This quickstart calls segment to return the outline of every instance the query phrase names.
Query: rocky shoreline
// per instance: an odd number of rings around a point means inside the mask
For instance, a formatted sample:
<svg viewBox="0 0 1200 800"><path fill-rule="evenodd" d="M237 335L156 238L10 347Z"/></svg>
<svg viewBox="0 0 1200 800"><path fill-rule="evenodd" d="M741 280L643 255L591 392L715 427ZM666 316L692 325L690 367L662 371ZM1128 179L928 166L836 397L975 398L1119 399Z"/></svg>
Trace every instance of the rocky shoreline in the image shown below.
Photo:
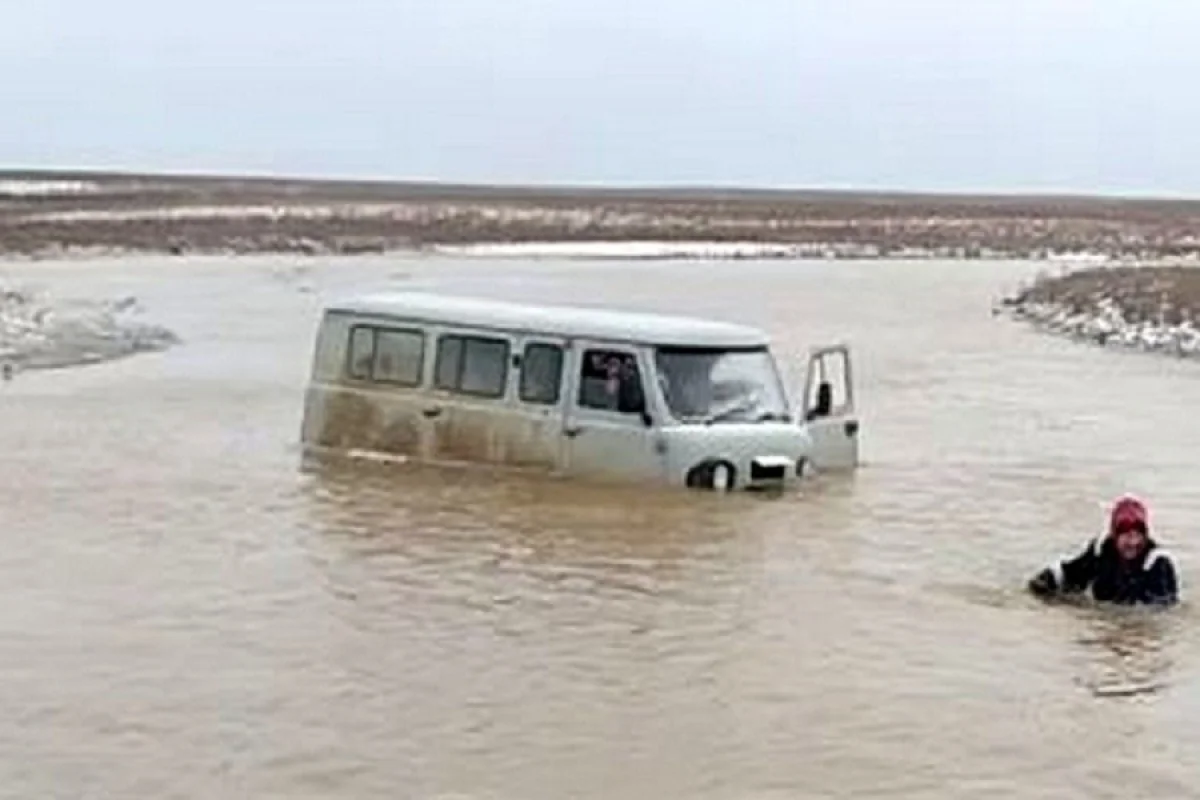
<svg viewBox="0 0 1200 800"><path fill-rule="evenodd" d="M482 253L575 250L585 254L605 245L625 245L633 257L662 257L663 252L707 258L853 258L1066 259L1110 262L1172 259L1200 263L1200 202L1036 197L984 197L719 189L595 189L464 186L430 184L0 171L0 257L33 259L132 253L195 254L291 253L314 255L400 251Z"/></svg>
<svg viewBox="0 0 1200 800"><path fill-rule="evenodd" d="M997 312L1028 323L1045 332L1101 346L1188 358L1200 357L1200 269L1178 266L1147 265L1143 266L1097 267L1073 271L1054 276L1043 276L999 302Z"/></svg>

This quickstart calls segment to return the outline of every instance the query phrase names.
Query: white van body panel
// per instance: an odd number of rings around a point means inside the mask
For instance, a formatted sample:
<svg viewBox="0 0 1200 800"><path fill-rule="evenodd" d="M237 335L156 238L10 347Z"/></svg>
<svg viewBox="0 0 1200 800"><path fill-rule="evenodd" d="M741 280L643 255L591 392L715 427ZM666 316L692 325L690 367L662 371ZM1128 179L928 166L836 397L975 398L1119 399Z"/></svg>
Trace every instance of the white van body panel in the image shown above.
<svg viewBox="0 0 1200 800"><path fill-rule="evenodd" d="M732 323L680 316L603 309L585 306L527 304L414 291L373 294L331 303L326 311L391 319L401 319L436 324L452 320L457 326L477 329L551 335L565 339L584 338L601 341L643 344L731 347L766 346L770 344L769 336L759 329Z"/></svg>
<svg viewBox="0 0 1200 800"><path fill-rule="evenodd" d="M678 425L665 429L662 433L669 483L688 486L689 473L699 465L712 462L725 462L732 468L731 489L745 489L753 486L788 485L796 482L811 450L811 438L802 426L784 423L756 423L752 424L692 425ZM710 488L699 482L696 488Z"/></svg>
<svg viewBox="0 0 1200 800"><path fill-rule="evenodd" d="M419 292L372 294L327 306L317 333L301 431L302 444L308 449L348 451L427 462L487 464L577 478L715 488L739 489L792 485L815 459L833 463L857 460L857 441L845 442L845 416L801 422L809 400L781 399L787 413L749 421L677 419L666 399L668 385L655 355L665 349L683 348L683 364L691 351L751 353L756 365L778 376L767 334L757 328L709 320L582 307L533 305ZM691 372L670 390L690 392ZM641 389L626 399L628 386ZM621 378L630 371L637 380Z"/></svg>

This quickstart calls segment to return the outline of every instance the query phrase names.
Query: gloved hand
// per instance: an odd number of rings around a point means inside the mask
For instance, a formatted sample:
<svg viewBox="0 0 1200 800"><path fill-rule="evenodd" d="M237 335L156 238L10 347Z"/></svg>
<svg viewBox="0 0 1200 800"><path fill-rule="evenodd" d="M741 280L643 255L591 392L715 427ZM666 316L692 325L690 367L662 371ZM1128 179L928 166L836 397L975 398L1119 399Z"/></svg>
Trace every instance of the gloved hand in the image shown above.
<svg viewBox="0 0 1200 800"><path fill-rule="evenodd" d="M1057 584L1054 576L1051 570L1048 568L1043 570L1030 580L1028 584L1028 590L1035 595L1042 597L1048 596L1054 594L1057 589Z"/></svg>

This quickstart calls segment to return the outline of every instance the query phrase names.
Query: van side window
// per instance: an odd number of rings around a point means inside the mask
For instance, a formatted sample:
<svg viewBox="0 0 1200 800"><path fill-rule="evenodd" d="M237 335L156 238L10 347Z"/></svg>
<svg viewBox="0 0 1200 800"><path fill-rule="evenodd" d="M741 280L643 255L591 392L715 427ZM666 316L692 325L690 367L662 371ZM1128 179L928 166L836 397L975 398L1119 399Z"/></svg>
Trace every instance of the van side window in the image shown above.
<svg viewBox="0 0 1200 800"><path fill-rule="evenodd" d="M504 395L507 382L509 351L509 342L503 339L455 335L444 335L439 338L435 371L435 386L439 389L458 393L488 397L500 397Z"/></svg>
<svg viewBox="0 0 1200 800"><path fill-rule="evenodd" d="M374 358L375 334L372 328L364 326L356 326L351 329L348 365L348 372L352 378L360 380L369 380L371 376L372 363Z"/></svg>
<svg viewBox="0 0 1200 800"><path fill-rule="evenodd" d="M376 334L375 355L373 370L373 378L378 381L413 387L421 384L424 356L424 336L421 332L379 329Z"/></svg>
<svg viewBox="0 0 1200 800"><path fill-rule="evenodd" d="M644 393L636 358L632 353L621 351L599 350L586 350L583 357L579 391L577 402L580 407L626 413L639 413L645 408Z"/></svg>
<svg viewBox="0 0 1200 800"><path fill-rule="evenodd" d="M563 360L563 351L560 346L546 343L530 343L524 349L519 391L520 400L527 403L554 405L559 402Z"/></svg>
<svg viewBox="0 0 1200 800"><path fill-rule="evenodd" d="M393 329L359 325L351 329L348 365L348 371L351 377L358 380L368 380L410 387L421 385L424 360L424 333L418 330Z"/></svg>

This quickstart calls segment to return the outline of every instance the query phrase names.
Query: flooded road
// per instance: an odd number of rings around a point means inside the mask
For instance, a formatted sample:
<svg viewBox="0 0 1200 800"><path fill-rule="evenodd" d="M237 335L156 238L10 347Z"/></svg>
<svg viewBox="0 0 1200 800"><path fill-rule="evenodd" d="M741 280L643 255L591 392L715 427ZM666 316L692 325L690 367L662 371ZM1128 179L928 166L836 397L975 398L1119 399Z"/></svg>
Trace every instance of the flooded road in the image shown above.
<svg viewBox="0 0 1200 800"><path fill-rule="evenodd" d="M1200 699L1200 640L1193 603L1164 615L1043 607L1024 596L1022 583L1045 562L1078 548L1103 525L1106 503L1120 491L1145 493L1161 537L1180 561L1186 597L1200 533L1200 428L1189 422L1200 401L1200 371L1194 363L1107 352L1048 338L989 314L991 300L1038 268L1007 263L595 263L155 258L94 264L9 265L0 274L74 296L138 296L145 316L181 337L171 350L75 370L23 373L0 389L0 519L7 543L0 553L0 792L9 797L568 798L1028 798L1187 797L1200 795L1200 741L1192 734ZM601 301L765 323L797 368L808 345L844 337L855 349L865 465L854 478L827 479L783 500L592 488L486 474L345 464L301 471L296 440L316 318L322 300L365 285L444 288L512 297Z"/></svg>

